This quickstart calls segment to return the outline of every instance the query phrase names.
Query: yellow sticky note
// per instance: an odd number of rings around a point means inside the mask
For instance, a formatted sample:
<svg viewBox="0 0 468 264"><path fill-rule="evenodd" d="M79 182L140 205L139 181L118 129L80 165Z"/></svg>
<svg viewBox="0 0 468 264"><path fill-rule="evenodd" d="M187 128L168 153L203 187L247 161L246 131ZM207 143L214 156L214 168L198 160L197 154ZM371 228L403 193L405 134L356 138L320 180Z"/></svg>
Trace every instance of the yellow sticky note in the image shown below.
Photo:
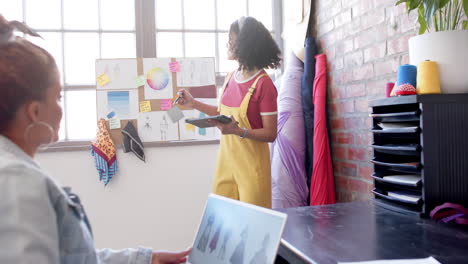
<svg viewBox="0 0 468 264"><path fill-rule="evenodd" d="M151 105L150 101L143 101L139 103L140 108L140 112L150 112L152 111L151 106Z"/></svg>
<svg viewBox="0 0 468 264"><path fill-rule="evenodd" d="M104 73L96 77L97 82L100 87L104 86L110 82L110 80L106 73Z"/></svg>

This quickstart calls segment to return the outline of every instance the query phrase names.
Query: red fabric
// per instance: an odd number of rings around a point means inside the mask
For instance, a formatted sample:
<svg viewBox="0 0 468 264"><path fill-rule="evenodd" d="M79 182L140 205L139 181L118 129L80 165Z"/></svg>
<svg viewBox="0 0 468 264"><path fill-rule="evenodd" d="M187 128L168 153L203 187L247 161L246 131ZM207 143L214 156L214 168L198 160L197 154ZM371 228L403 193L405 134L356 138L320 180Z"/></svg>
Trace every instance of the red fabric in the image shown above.
<svg viewBox="0 0 468 264"><path fill-rule="evenodd" d="M247 116L251 125L252 129L256 129L263 128L263 125L260 113L266 113L277 112L277 98L278 94L275 86L270 77L263 77L257 82L256 89L250 100L247 112ZM221 101L222 104L230 107L239 107L246 94L258 75L265 73L263 69L250 81L243 83L237 83L234 77L234 73L229 82L222 96Z"/></svg>
<svg viewBox="0 0 468 264"><path fill-rule="evenodd" d="M312 179L310 189L310 205L317 205L332 204L336 202L333 170L332 161L330 153L329 141L327 128L326 111L326 87L327 79L326 54L320 54L316 56L316 73L314 81L313 95L314 109L314 127L313 150L313 166Z"/></svg>

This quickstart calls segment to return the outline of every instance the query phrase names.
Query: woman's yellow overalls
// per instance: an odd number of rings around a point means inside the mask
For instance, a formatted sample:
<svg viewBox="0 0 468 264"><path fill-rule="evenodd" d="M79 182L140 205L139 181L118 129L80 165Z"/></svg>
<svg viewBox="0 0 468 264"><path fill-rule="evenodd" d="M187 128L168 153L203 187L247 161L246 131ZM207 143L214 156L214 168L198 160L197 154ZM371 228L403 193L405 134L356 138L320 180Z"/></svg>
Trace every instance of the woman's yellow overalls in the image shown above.
<svg viewBox="0 0 468 264"><path fill-rule="evenodd" d="M270 156L268 143L249 139L243 139L236 135L222 135L218 157L213 189L213 193L252 204L268 208L271 208L272 193L271 192L271 173ZM239 127L243 128L252 129L247 116L247 111L250 99L256 88L257 83L262 77L269 78L267 74L263 73L257 77L241 103L239 107L229 107L220 103L218 110L220 114L228 116L232 115L239 123ZM232 75L231 72L227 77L223 89L223 93Z"/></svg>

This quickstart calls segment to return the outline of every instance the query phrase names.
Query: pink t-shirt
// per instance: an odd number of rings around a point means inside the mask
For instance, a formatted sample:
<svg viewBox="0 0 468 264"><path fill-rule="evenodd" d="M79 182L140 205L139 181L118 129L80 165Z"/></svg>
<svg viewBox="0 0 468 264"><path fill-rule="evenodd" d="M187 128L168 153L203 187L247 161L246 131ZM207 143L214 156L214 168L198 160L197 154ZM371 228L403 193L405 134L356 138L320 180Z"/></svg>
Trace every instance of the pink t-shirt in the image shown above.
<svg viewBox="0 0 468 264"><path fill-rule="evenodd" d="M256 88L250 100L247 111L247 116L252 129L258 129L263 127L261 116L272 115L277 115L277 90L271 79L267 76L263 76L257 83ZM229 107L239 107L242 101L258 75L265 73L266 71L262 70L247 80L240 81L236 78L237 74L237 70L232 76L222 96L221 101L222 104Z"/></svg>

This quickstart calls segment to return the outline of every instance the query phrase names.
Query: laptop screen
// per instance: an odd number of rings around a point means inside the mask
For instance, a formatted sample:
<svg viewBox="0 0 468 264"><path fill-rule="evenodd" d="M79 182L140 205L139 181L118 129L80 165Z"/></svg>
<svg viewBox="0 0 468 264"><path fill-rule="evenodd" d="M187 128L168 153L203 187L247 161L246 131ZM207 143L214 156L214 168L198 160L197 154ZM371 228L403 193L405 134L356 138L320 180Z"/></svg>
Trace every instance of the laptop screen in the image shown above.
<svg viewBox="0 0 468 264"><path fill-rule="evenodd" d="M194 264L215 264L224 263L235 264L252 263L259 264L263 263L270 264L274 263L282 234L286 221L287 215L283 213L278 212L213 194L210 194L208 198L199 228L194 241L192 252L190 253L188 262Z"/></svg>

